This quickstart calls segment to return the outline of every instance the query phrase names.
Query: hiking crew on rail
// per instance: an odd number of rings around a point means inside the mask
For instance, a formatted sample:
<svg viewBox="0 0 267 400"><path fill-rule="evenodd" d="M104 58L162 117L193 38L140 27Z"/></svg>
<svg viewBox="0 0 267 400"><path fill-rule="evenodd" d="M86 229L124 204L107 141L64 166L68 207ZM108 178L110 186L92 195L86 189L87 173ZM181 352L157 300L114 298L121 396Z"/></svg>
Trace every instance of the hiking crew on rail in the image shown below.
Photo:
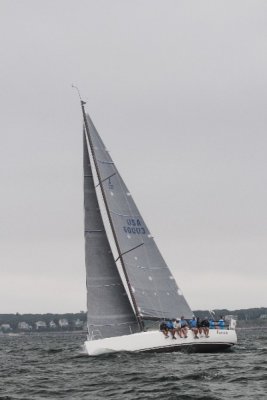
<svg viewBox="0 0 267 400"><path fill-rule="evenodd" d="M187 334L189 329L193 332L195 339L199 339L199 335L203 334L208 338L210 329L225 329L225 323L222 315L219 320L215 321L206 317L201 320L198 316L196 319L195 315L191 320L186 320L183 315L180 319L165 320L160 323L160 330L167 339L171 333L172 339L177 339L175 335L177 334L180 338L188 338Z"/></svg>

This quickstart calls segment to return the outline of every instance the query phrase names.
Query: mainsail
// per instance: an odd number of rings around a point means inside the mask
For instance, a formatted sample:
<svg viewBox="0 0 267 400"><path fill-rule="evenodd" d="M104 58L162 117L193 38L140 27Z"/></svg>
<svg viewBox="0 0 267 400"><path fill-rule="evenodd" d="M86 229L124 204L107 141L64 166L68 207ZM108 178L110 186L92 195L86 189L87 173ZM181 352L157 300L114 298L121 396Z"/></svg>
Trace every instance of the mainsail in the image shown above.
<svg viewBox="0 0 267 400"><path fill-rule="evenodd" d="M99 183L101 187L119 255L117 262L121 261L135 309L138 318L151 318L153 319L178 317L183 315L187 318L191 318L193 314L174 278L159 251L150 232L147 227L129 191L121 177L116 167L92 122L88 114L85 117L84 107L85 126L89 141L94 157L95 166L98 172Z"/></svg>
<svg viewBox="0 0 267 400"><path fill-rule="evenodd" d="M87 320L89 336L92 339L97 339L116 336L126 335L140 331L136 318L126 293L110 248L100 211L97 198L90 161L86 137L84 133L84 198L85 220L85 250L86 272L87 294L87 305L88 313Z"/></svg>

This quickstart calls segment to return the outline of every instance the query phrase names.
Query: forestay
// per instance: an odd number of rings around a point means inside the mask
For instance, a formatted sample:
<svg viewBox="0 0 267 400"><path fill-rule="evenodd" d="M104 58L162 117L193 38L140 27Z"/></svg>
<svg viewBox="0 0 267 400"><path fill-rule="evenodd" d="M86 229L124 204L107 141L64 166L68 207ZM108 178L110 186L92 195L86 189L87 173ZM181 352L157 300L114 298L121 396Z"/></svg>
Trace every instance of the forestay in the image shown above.
<svg viewBox="0 0 267 400"><path fill-rule="evenodd" d="M187 318L192 317L192 312L168 267L160 253L155 243L151 234L137 208L132 196L118 172L110 156L92 122L87 114L87 122L100 179L115 234L119 248L119 256L124 265L130 284L131 293L135 300L138 313L143 318L149 317L156 318L171 318L183 315Z"/></svg>
<svg viewBox="0 0 267 400"><path fill-rule="evenodd" d="M104 227L98 204L89 156L87 142L84 134L84 198L85 220L85 251L87 294L87 303L88 315L87 319L88 329L90 339L97 339L130 334L140 331L137 321L116 266Z"/></svg>

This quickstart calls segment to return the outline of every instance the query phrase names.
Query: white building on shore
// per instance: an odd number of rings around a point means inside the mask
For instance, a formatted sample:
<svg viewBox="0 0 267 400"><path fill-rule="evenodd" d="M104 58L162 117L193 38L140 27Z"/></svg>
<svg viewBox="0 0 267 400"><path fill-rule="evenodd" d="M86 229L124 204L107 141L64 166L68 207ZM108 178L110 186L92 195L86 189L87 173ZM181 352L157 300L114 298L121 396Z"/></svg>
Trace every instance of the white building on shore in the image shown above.
<svg viewBox="0 0 267 400"><path fill-rule="evenodd" d="M80 329L84 328L83 327L83 320L82 322L79 318L75 320L74 323L75 328Z"/></svg>
<svg viewBox="0 0 267 400"><path fill-rule="evenodd" d="M69 323L67 319L65 318L61 318L63 319L60 319L58 323L59 325L59 327L63 328L67 328L69 327Z"/></svg>
<svg viewBox="0 0 267 400"><path fill-rule="evenodd" d="M0 326L0 330L3 332L8 332L12 331L12 329L10 325L11 324L1 324Z"/></svg>
<svg viewBox="0 0 267 400"><path fill-rule="evenodd" d="M36 323L35 321L36 330L40 330L48 328L47 327L47 325L45 321L37 321Z"/></svg>
<svg viewBox="0 0 267 400"><path fill-rule="evenodd" d="M57 327L56 323L52 320L52 321L49 322L49 328L54 329L58 328Z"/></svg>
<svg viewBox="0 0 267 400"><path fill-rule="evenodd" d="M28 331L32 330L32 326L26 322L22 321L24 322L19 322L18 325L18 329L24 331Z"/></svg>

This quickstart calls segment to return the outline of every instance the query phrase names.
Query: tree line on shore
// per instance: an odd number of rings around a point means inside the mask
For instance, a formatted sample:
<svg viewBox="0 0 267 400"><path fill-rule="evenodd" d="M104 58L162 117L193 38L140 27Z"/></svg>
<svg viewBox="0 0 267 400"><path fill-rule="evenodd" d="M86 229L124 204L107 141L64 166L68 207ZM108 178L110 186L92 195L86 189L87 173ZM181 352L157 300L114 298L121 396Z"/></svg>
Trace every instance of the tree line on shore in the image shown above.
<svg viewBox="0 0 267 400"><path fill-rule="evenodd" d="M261 307L259 308L238 309L234 310L223 309L207 310L198 310L194 311L195 315L201 317L199 318L203 318L206 316L210 316L214 315L216 320L216 318L220 318L221 314L222 316L229 315L233 315L237 317L238 321L241 321L254 320L267 318L267 307Z"/></svg>
<svg viewBox="0 0 267 400"><path fill-rule="evenodd" d="M24 322L33 328L31 330L75 330L79 328L82 329L86 322L87 317L86 312L82 311L77 313L53 314L55 313L37 314L22 314L18 313L12 314L0 314L0 327L9 325L12 331L16 331L19 329L20 323ZM215 320L220 318L220 316L233 315L241 322L241 326L244 326L245 321L251 321L251 323L266 322L267 320L267 307L263 307L259 308L255 308L234 310L223 309L207 310L198 310L194 311L195 315L201 318L207 317L213 317ZM44 321L46 328L42 327L38 328L36 324L39 321ZM62 326L59 322L65 320L69 323L66 326ZM54 322L54 326L50 324L52 320ZM80 320L80 324L76 323Z"/></svg>

